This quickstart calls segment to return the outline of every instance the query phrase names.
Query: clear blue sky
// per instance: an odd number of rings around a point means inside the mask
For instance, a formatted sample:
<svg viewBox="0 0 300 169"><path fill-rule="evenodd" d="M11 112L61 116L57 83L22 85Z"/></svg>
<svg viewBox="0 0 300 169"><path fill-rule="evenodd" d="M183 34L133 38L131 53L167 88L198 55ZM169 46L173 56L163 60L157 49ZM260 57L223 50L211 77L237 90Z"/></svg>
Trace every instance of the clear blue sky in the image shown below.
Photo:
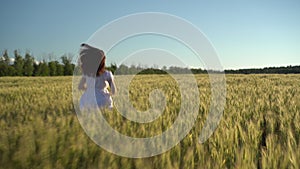
<svg viewBox="0 0 300 169"><path fill-rule="evenodd" d="M235 0L218 1L214 0L208 1L183 1L159 0L148 1L144 0L118 1L114 0L106 1L94 0L96 1L78 1L38 0L30 1L2 0L0 7L0 18L1 22L0 37L0 50L8 49L12 57L14 49L18 49L23 53L27 50L31 51L35 57L47 56L47 54L52 53L57 56L61 56L65 53L77 53L79 48L80 43L84 42L98 29L109 22L122 16L139 12L163 12L178 16L189 21L199 28L208 38L212 43L216 49L223 67L227 69L232 68L241 68L275 66L300 65L300 0L253 0L249 1Z"/></svg>

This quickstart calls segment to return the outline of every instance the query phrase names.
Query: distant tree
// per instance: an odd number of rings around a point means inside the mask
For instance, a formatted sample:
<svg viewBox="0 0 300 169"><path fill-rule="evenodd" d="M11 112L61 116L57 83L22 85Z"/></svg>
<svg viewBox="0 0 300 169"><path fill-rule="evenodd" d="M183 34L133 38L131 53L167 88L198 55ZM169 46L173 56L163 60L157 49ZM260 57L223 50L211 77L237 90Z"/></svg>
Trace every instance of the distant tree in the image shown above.
<svg viewBox="0 0 300 169"><path fill-rule="evenodd" d="M26 53L25 56L24 62L24 66L23 71L25 72L23 72L25 76L31 76L33 75L34 65L33 67L34 58L28 53Z"/></svg>
<svg viewBox="0 0 300 169"><path fill-rule="evenodd" d="M8 68L7 72L7 76L13 76L17 73L16 72L15 68L11 65L9 65Z"/></svg>
<svg viewBox="0 0 300 169"><path fill-rule="evenodd" d="M207 71L200 68L196 69L197 68L192 68L191 71L193 74L206 74L207 72ZM230 71L231 71L231 70L230 69Z"/></svg>
<svg viewBox="0 0 300 169"><path fill-rule="evenodd" d="M64 66L57 61L55 61L56 69L56 75L59 76L63 76L64 74Z"/></svg>
<svg viewBox="0 0 300 169"><path fill-rule="evenodd" d="M108 70L109 70L114 74L117 69L117 65L115 64L110 64L110 66L105 68Z"/></svg>
<svg viewBox="0 0 300 169"><path fill-rule="evenodd" d="M9 65L10 67L9 63L9 59L8 55L7 50L5 50L2 57L0 57L0 76L8 76L9 73L8 70Z"/></svg>
<svg viewBox="0 0 300 169"><path fill-rule="evenodd" d="M127 66L123 64L121 64L117 70L117 74L124 75L124 74L128 74L128 66Z"/></svg>
<svg viewBox="0 0 300 169"><path fill-rule="evenodd" d="M8 69L8 65L6 63L5 65L5 60L3 59L1 59L0 62L0 77L3 76L7 76L8 72L7 73Z"/></svg>
<svg viewBox="0 0 300 169"><path fill-rule="evenodd" d="M9 56L7 50L5 50L3 54L4 63L7 65L10 65L10 61Z"/></svg>
<svg viewBox="0 0 300 169"><path fill-rule="evenodd" d="M299 75L300 71L300 66L295 66L295 73L298 73Z"/></svg>
<svg viewBox="0 0 300 169"><path fill-rule="evenodd" d="M72 75L73 73L74 68L75 66L71 63L71 59L70 56L68 57L65 55L61 57L62 61L62 62L64 65L64 75Z"/></svg>
<svg viewBox="0 0 300 169"><path fill-rule="evenodd" d="M166 68L168 67L164 66L163 65L162 70L166 71L168 69Z"/></svg>
<svg viewBox="0 0 300 169"><path fill-rule="evenodd" d="M181 73L181 68L180 67L172 66L169 68L169 71L170 73L179 74Z"/></svg>
<svg viewBox="0 0 300 169"><path fill-rule="evenodd" d="M40 76L41 74L41 66L39 62L34 62L33 66L34 68L33 72L33 76Z"/></svg>
<svg viewBox="0 0 300 169"><path fill-rule="evenodd" d="M163 70L161 70L157 68L149 68L145 69L141 71L138 72L138 74L165 74L167 73Z"/></svg>
<svg viewBox="0 0 300 169"><path fill-rule="evenodd" d="M50 76L56 76L57 74L57 65L56 61L52 61L48 63L49 71Z"/></svg>
<svg viewBox="0 0 300 169"><path fill-rule="evenodd" d="M137 70L136 66L135 65L131 65L129 69L128 67L128 74L134 74L138 73Z"/></svg>
<svg viewBox="0 0 300 169"><path fill-rule="evenodd" d="M48 64L44 61L42 62L39 64L40 68L41 73L40 71L40 76L49 76L49 69Z"/></svg>
<svg viewBox="0 0 300 169"><path fill-rule="evenodd" d="M13 63L15 70L15 75L18 76L22 76L23 74L24 60L19 54L17 50L15 50L14 53L15 57L14 64Z"/></svg>

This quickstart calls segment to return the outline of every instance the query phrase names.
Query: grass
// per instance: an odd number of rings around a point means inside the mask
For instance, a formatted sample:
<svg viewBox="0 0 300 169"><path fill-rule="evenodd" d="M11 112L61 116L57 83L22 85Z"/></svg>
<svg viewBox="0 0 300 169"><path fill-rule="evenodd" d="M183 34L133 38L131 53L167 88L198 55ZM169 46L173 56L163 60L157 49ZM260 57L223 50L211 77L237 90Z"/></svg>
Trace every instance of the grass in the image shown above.
<svg viewBox="0 0 300 169"><path fill-rule="evenodd" d="M210 84L206 75L196 75L201 100L198 117L194 126L187 136L177 145L165 153L153 157L138 159L134 159L117 156L97 146L85 133L80 125L74 110L72 99L72 77L0 77L0 168L117 168L146 168L272 168L300 168L300 138L300 75L226 75L227 83L227 90L225 111L218 127L212 136L203 144L198 144L198 137L203 126L209 109L210 89ZM152 89L159 88L167 95L166 108L161 117L148 124L140 124L130 121L119 115L116 110L104 114L109 124L123 134L136 137L147 137L159 134L171 126L177 116L180 103L180 93L176 92L178 87L174 81L167 75L139 75L134 78L130 85L130 99L132 103L138 110L145 111L150 107L148 96Z"/></svg>

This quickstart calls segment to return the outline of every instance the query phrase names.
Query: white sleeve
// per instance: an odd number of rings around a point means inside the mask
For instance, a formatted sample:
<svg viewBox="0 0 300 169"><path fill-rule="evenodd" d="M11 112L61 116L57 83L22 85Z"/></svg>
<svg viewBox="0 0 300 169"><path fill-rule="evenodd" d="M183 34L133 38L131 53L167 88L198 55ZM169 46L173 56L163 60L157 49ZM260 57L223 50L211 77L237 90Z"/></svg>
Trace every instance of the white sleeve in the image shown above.
<svg viewBox="0 0 300 169"><path fill-rule="evenodd" d="M111 91L112 94L115 94L116 93L116 89L114 81L114 78L112 72L109 71L108 78L108 80L107 80L109 84Z"/></svg>

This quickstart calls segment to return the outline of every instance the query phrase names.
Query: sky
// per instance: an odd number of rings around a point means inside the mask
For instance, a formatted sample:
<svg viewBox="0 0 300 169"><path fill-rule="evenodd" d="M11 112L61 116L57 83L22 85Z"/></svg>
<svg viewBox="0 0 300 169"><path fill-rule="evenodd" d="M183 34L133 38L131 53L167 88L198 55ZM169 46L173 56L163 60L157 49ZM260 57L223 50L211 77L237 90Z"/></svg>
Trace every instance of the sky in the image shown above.
<svg viewBox="0 0 300 169"><path fill-rule="evenodd" d="M0 51L8 50L11 57L13 57L13 50L18 49L21 54L29 51L36 59L44 59L52 55L53 56L59 57L67 53L71 53L77 56L80 44L87 41L98 29L111 22L121 17L135 13L146 12L160 12L170 14L184 19L198 28L208 39L216 50L221 64L225 69L256 68L276 66L300 65L300 1L296 0L253 0L249 1L239 0L228 0L224 1L218 0L204 1L154 0L150 1L142 0L116 1L118 0L102 1L98 0L92 1L76 1L70 0L62 1L54 0L50 1L42 0L23 1L11 0L2 0L0 7L0 18L1 22L0 37ZM197 67L198 64L187 58L180 58L186 60L186 64L192 67ZM114 62L112 58L107 60Z"/></svg>

